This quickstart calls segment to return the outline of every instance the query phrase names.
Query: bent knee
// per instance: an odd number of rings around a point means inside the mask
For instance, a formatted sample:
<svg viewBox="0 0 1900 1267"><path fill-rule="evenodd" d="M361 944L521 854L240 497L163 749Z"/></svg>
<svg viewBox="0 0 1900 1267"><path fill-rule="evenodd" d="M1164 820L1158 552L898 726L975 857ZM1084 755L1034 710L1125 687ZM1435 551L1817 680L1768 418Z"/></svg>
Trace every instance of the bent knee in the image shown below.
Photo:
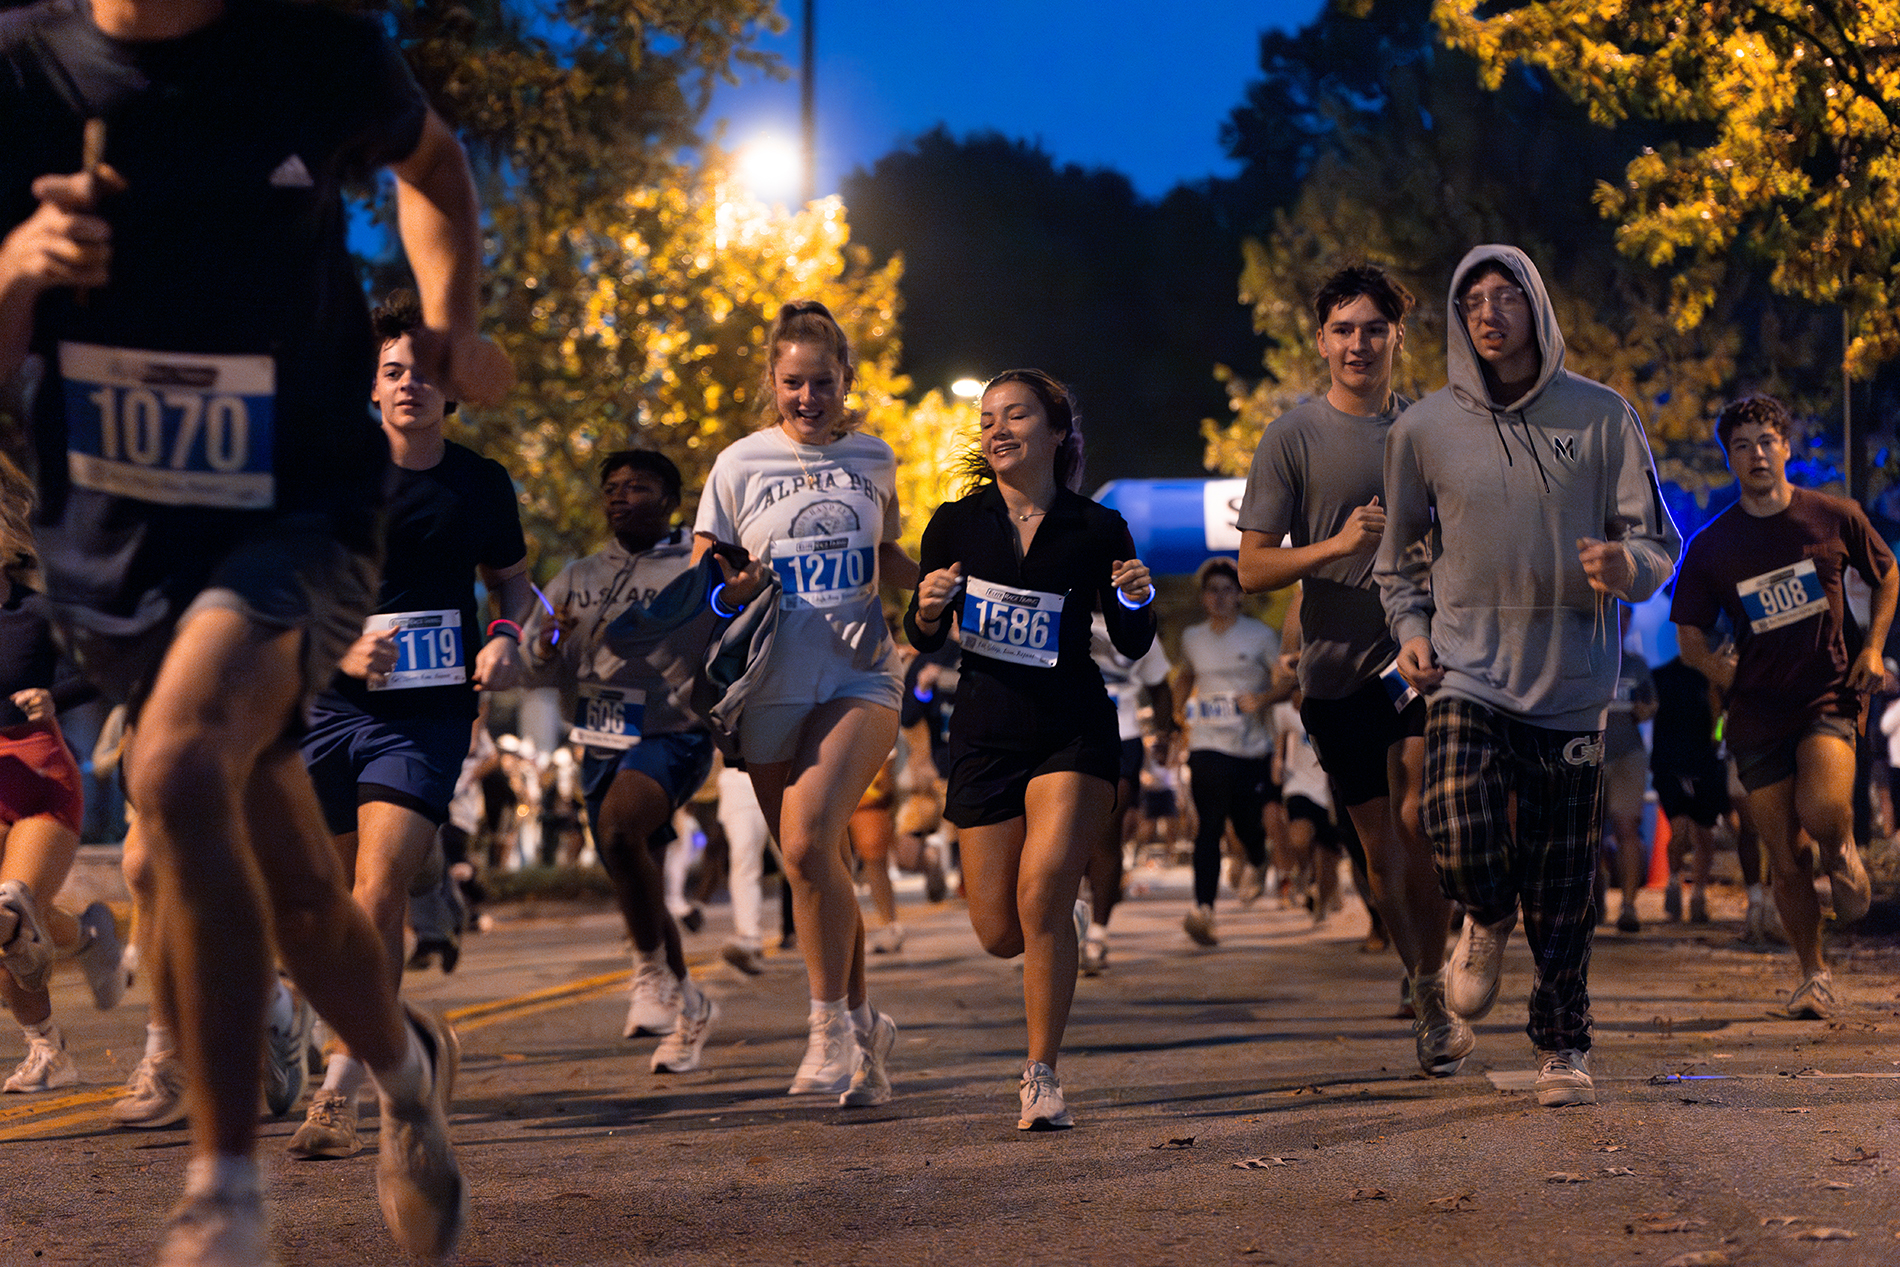
<svg viewBox="0 0 1900 1267"><path fill-rule="evenodd" d="M986 929L980 928L976 930L979 942L986 953L997 958L1008 959L1023 953L1025 946L1025 940L1020 926L1009 926Z"/></svg>
<svg viewBox="0 0 1900 1267"><path fill-rule="evenodd" d="M207 735L166 742L141 741L135 765L127 771L127 797L137 807L141 819L159 839L173 829L227 814L236 796L239 765L230 752Z"/></svg>

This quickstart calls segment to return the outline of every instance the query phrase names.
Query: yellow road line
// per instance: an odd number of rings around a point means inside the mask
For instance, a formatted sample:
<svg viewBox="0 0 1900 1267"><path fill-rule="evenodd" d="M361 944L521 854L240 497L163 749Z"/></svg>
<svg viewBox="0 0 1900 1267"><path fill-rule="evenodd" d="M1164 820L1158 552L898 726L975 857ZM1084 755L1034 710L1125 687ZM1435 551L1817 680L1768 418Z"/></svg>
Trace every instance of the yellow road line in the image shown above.
<svg viewBox="0 0 1900 1267"><path fill-rule="evenodd" d="M549 999L538 1003L497 1012L454 1023L457 1034L463 1034L507 1021L514 1020L588 1001L609 997L620 992L627 975L619 972L610 980L596 985L594 989L570 993L563 997Z"/></svg>
<svg viewBox="0 0 1900 1267"><path fill-rule="evenodd" d="M444 1012L443 1017L460 1028L465 1028L464 1022L475 1018L512 1010L543 1000L590 992L606 986L624 984L631 975L625 969L548 987L503 999L469 1005Z"/></svg>
<svg viewBox="0 0 1900 1267"><path fill-rule="evenodd" d="M48 1100L26 1102L0 1111L0 1122L7 1122L96 1103L109 1099L116 1099L124 1094L123 1087L115 1087L75 1093Z"/></svg>

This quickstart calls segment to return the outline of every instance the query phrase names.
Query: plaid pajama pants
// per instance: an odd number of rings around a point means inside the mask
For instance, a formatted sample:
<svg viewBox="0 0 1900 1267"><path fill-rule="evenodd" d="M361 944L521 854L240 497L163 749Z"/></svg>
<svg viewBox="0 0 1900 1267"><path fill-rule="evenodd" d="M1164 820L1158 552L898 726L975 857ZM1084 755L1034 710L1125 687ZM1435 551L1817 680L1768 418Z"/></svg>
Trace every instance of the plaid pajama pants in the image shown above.
<svg viewBox="0 0 1900 1267"><path fill-rule="evenodd" d="M1426 763L1421 814L1444 892L1486 923L1496 922L1521 903L1524 930L1537 968L1526 1030L1536 1048L1589 1050L1591 1022L1587 977L1595 924L1594 879L1599 844L1603 749L1601 731L1566 732L1536 727L1469 700L1441 696L1430 702L1426 731Z"/></svg>

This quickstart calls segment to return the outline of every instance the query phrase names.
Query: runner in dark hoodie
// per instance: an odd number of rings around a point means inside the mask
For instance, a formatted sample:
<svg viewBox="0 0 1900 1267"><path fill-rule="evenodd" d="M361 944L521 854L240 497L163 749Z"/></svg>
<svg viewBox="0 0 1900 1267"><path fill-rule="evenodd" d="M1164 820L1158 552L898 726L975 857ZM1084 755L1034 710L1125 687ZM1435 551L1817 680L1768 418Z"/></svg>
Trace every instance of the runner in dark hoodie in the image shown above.
<svg viewBox="0 0 1900 1267"><path fill-rule="evenodd" d="M1587 1061L1591 1025L1587 985L1604 718L1619 672L1618 622L1607 598L1641 602L1667 581L1682 543L1661 502L1645 435L1632 407L1612 390L1564 369L1564 342L1542 279L1526 255L1510 246L1487 245L1469 252L1455 273L1448 304L1448 385L1408 409L1392 427L1384 463L1388 520L1375 565L1403 676L1429 698L1422 817L1445 891L1471 913L1448 972L1447 1002L1470 1021L1486 1015L1496 999L1504 948L1521 904L1536 968L1528 1031L1537 1053L1537 1099L1548 1106L1595 1102Z"/></svg>

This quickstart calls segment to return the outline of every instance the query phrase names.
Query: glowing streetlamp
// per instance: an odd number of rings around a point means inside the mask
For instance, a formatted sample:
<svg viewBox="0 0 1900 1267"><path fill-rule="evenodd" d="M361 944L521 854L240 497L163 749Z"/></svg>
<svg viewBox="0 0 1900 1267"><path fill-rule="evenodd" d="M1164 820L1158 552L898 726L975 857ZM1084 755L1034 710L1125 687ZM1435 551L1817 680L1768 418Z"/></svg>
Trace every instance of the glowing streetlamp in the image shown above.
<svg viewBox="0 0 1900 1267"><path fill-rule="evenodd" d="M950 389L955 397L966 400L974 400L982 396L983 386L982 382L973 378L965 377L952 382Z"/></svg>
<svg viewBox="0 0 1900 1267"><path fill-rule="evenodd" d="M754 137L740 148L736 165L739 176L755 197L766 203L788 203L798 195L805 178L805 164L797 144L785 136L767 133Z"/></svg>

